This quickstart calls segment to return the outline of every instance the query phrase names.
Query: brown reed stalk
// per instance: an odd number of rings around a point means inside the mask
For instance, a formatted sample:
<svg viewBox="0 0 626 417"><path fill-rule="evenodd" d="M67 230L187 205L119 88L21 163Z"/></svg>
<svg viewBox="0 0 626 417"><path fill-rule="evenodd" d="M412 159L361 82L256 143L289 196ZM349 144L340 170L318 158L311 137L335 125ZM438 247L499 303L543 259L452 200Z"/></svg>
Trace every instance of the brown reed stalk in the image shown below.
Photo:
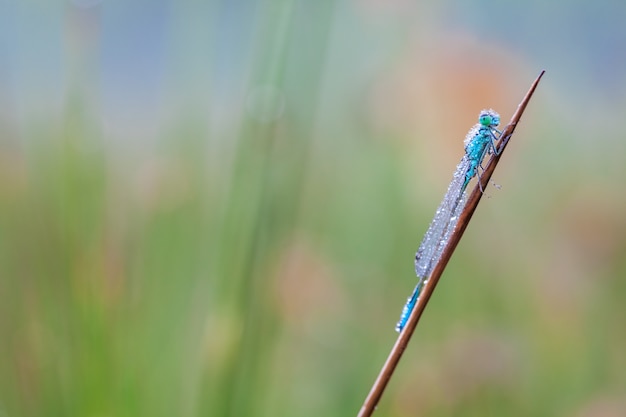
<svg viewBox="0 0 626 417"><path fill-rule="evenodd" d="M429 279L425 282L415 306L404 328L400 334L363 404L357 417L368 417L372 415L386 387L402 356L426 306L444 270L464 232L483 194L482 190L487 186L494 170L540 80L546 71L542 70L533 83L502 133L501 138L496 145L499 150L498 154L493 154L478 179L477 183L468 199L465 207L459 218L456 228L451 235L439 261L435 266Z"/></svg>

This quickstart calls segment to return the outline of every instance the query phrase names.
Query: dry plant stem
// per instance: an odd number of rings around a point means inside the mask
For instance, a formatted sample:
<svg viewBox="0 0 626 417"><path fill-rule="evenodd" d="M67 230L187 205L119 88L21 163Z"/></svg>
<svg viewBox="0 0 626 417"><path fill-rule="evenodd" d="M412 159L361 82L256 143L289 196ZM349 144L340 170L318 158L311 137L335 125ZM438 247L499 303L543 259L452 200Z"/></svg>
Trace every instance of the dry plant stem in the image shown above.
<svg viewBox="0 0 626 417"><path fill-rule="evenodd" d="M545 70L542 70L519 105L510 122L505 128L497 145L500 153L492 155L467 201L466 205L459 218L456 228L450 237L448 243L443 252L439 261L434 268L430 278L425 284L414 308L403 330L400 334L367 397L357 417L364 417L371 416L377 405L402 355L437 284L439 279L452 255L466 228L483 194L481 190L486 188L494 170L517 125Z"/></svg>

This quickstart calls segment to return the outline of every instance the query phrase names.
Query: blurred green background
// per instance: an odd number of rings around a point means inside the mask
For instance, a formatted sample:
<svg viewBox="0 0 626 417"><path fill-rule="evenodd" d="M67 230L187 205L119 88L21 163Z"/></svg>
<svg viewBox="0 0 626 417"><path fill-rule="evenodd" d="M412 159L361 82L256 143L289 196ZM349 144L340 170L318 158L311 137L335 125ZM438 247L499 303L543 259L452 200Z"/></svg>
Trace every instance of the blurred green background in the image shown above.
<svg viewBox="0 0 626 417"><path fill-rule="evenodd" d="M0 416L350 416L357 412L395 340L394 326L415 282L413 256L463 152L462 140L482 109L494 107L507 122L537 73L548 70L493 177L502 189L489 188L448 267L378 408L376 416L626 416L626 136L622 125L626 109L626 3L618 0L542 2L363 0L328 1L0 0Z"/></svg>

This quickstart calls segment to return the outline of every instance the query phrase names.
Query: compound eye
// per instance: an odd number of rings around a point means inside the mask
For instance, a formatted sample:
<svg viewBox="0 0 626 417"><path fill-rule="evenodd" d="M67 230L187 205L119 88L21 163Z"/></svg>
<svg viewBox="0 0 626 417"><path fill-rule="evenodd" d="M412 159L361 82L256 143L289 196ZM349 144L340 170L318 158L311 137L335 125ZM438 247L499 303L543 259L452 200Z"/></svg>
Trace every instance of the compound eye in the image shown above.
<svg viewBox="0 0 626 417"><path fill-rule="evenodd" d="M479 118L479 123L484 126L488 126L492 124L492 117L488 114L481 114Z"/></svg>

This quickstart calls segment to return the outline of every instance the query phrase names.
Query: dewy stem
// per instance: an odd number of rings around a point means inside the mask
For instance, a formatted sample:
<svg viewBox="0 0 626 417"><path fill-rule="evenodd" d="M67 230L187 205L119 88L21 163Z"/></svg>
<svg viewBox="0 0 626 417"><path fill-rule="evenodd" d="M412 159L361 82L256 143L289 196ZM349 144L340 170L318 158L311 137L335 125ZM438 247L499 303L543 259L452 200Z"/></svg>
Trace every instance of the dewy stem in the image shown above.
<svg viewBox="0 0 626 417"><path fill-rule="evenodd" d="M526 107L545 72L543 69L531 86L508 124L503 131L497 146L498 151L492 155L471 194L458 220L456 228L452 232L439 260L433 269L430 277L425 283L416 304L406 322L382 368L363 404L357 417L367 417L372 415L385 389L403 354L436 285L464 232L483 194L481 188L486 187L496 166L500 159Z"/></svg>

